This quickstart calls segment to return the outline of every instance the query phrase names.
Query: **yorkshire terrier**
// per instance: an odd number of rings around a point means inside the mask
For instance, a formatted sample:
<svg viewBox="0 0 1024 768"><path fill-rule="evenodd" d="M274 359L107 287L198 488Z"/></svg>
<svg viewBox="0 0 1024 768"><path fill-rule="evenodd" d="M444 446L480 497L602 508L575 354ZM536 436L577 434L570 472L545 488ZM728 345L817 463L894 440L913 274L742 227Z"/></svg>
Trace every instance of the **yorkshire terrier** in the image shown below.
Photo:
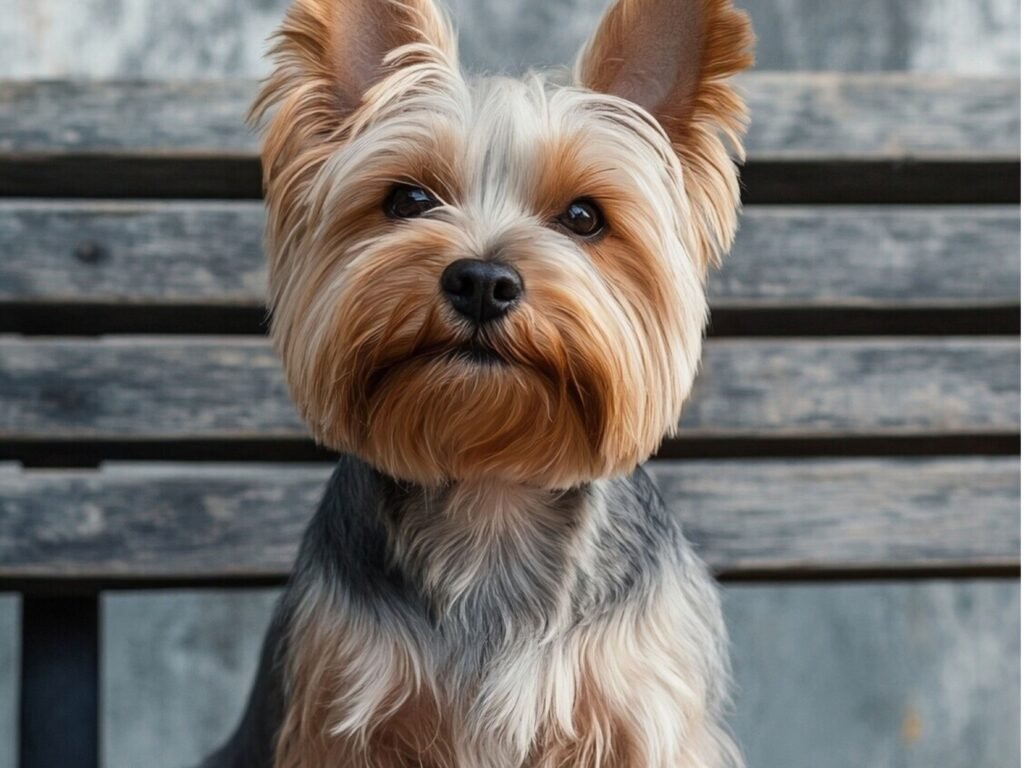
<svg viewBox="0 0 1024 768"><path fill-rule="evenodd" d="M747 114L727 78L752 63L750 22L726 0L617 0L569 72L467 80L459 70L454 32L432 0L294 0L272 49L276 67L253 108L254 121L269 115L263 150L273 339L282 359L290 392L317 440L344 453L304 538L295 568L266 639L258 676L239 730L206 765L256 768L718 768L741 763L721 719L729 665L716 588L640 465L673 430L696 373L707 314L705 275L732 243L739 200L736 165Z"/></svg>

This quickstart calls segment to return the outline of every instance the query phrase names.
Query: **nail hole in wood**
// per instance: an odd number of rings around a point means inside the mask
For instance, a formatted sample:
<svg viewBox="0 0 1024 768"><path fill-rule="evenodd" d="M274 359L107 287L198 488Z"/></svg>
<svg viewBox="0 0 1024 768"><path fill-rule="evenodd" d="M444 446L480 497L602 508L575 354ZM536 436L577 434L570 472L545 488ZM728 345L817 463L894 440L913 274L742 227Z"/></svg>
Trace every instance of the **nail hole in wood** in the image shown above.
<svg viewBox="0 0 1024 768"><path fill-rule="evenodd" d="M81 262L87 264L93 264L97 263L103 258L104 254L103 250L96 242L86 241L78 244L74 251L75 257Z"/></svg>

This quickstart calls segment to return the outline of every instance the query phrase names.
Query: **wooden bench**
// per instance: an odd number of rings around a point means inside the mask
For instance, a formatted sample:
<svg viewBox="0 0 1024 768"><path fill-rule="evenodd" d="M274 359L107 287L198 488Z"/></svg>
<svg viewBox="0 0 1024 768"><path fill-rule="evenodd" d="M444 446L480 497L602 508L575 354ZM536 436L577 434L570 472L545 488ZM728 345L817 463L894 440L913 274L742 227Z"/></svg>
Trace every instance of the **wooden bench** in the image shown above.
<svg viewBox="0 0 1024 768"><path fill-rule="evenodd" d="M736 248L712 283L712 325L703 370L678 439L667 442L649 467L704 557L725 580L1016 577L1019 572L1019 251L1019 82L1011 79L886 76L754 74L743 79L754 112L743 182L746 207ZM102 590L155 586L236 586L282 583L332 457L310 443L286 396L279 364L264 337L262 223L255 142L240 122L255 86L251 83L54 83L0 84L0 578L0 589L22 592L21 766L97 765L98 595Z"/></svg>

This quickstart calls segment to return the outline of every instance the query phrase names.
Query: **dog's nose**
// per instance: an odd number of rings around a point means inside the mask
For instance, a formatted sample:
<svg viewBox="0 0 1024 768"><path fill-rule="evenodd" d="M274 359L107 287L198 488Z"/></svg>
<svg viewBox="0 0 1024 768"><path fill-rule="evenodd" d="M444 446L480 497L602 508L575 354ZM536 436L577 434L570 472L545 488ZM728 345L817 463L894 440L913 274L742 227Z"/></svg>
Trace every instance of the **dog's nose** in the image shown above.
<svg viewBox="0 0 1024 768"><path fill-rule="evenodd" d="M480 324L499 318L506 314L520 297L523 291L522 279L516 270L498 262L473 259L460 259L447 266L441 277L441 287L452 306L463 316Z"/></svg>

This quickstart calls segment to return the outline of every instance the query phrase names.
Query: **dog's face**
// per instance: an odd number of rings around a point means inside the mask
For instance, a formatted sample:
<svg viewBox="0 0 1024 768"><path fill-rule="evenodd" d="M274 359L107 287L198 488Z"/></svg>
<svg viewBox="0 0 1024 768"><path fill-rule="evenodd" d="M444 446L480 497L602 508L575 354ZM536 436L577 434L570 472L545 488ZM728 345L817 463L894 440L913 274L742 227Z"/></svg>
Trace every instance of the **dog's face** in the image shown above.
<svg viewBox="0 0 1024 768"><path fill-rule="evenodd" d="M570 84L556 85L546 78L465 80L457 67L451 30L429 0L297 0L283 27L276 53L278 67L255 109L277 106L264 145L274 340L284 360L289 388L318 441L360 456L392 476L427 484L485 477L558 489L630 469L650 455L675 424L695 376L706 313L704 274L732 240L738 196L735 169L728 154L743 127L743 106L721 79L750 63L747 21L723 0L619 0L582 53Z"/></svg>

